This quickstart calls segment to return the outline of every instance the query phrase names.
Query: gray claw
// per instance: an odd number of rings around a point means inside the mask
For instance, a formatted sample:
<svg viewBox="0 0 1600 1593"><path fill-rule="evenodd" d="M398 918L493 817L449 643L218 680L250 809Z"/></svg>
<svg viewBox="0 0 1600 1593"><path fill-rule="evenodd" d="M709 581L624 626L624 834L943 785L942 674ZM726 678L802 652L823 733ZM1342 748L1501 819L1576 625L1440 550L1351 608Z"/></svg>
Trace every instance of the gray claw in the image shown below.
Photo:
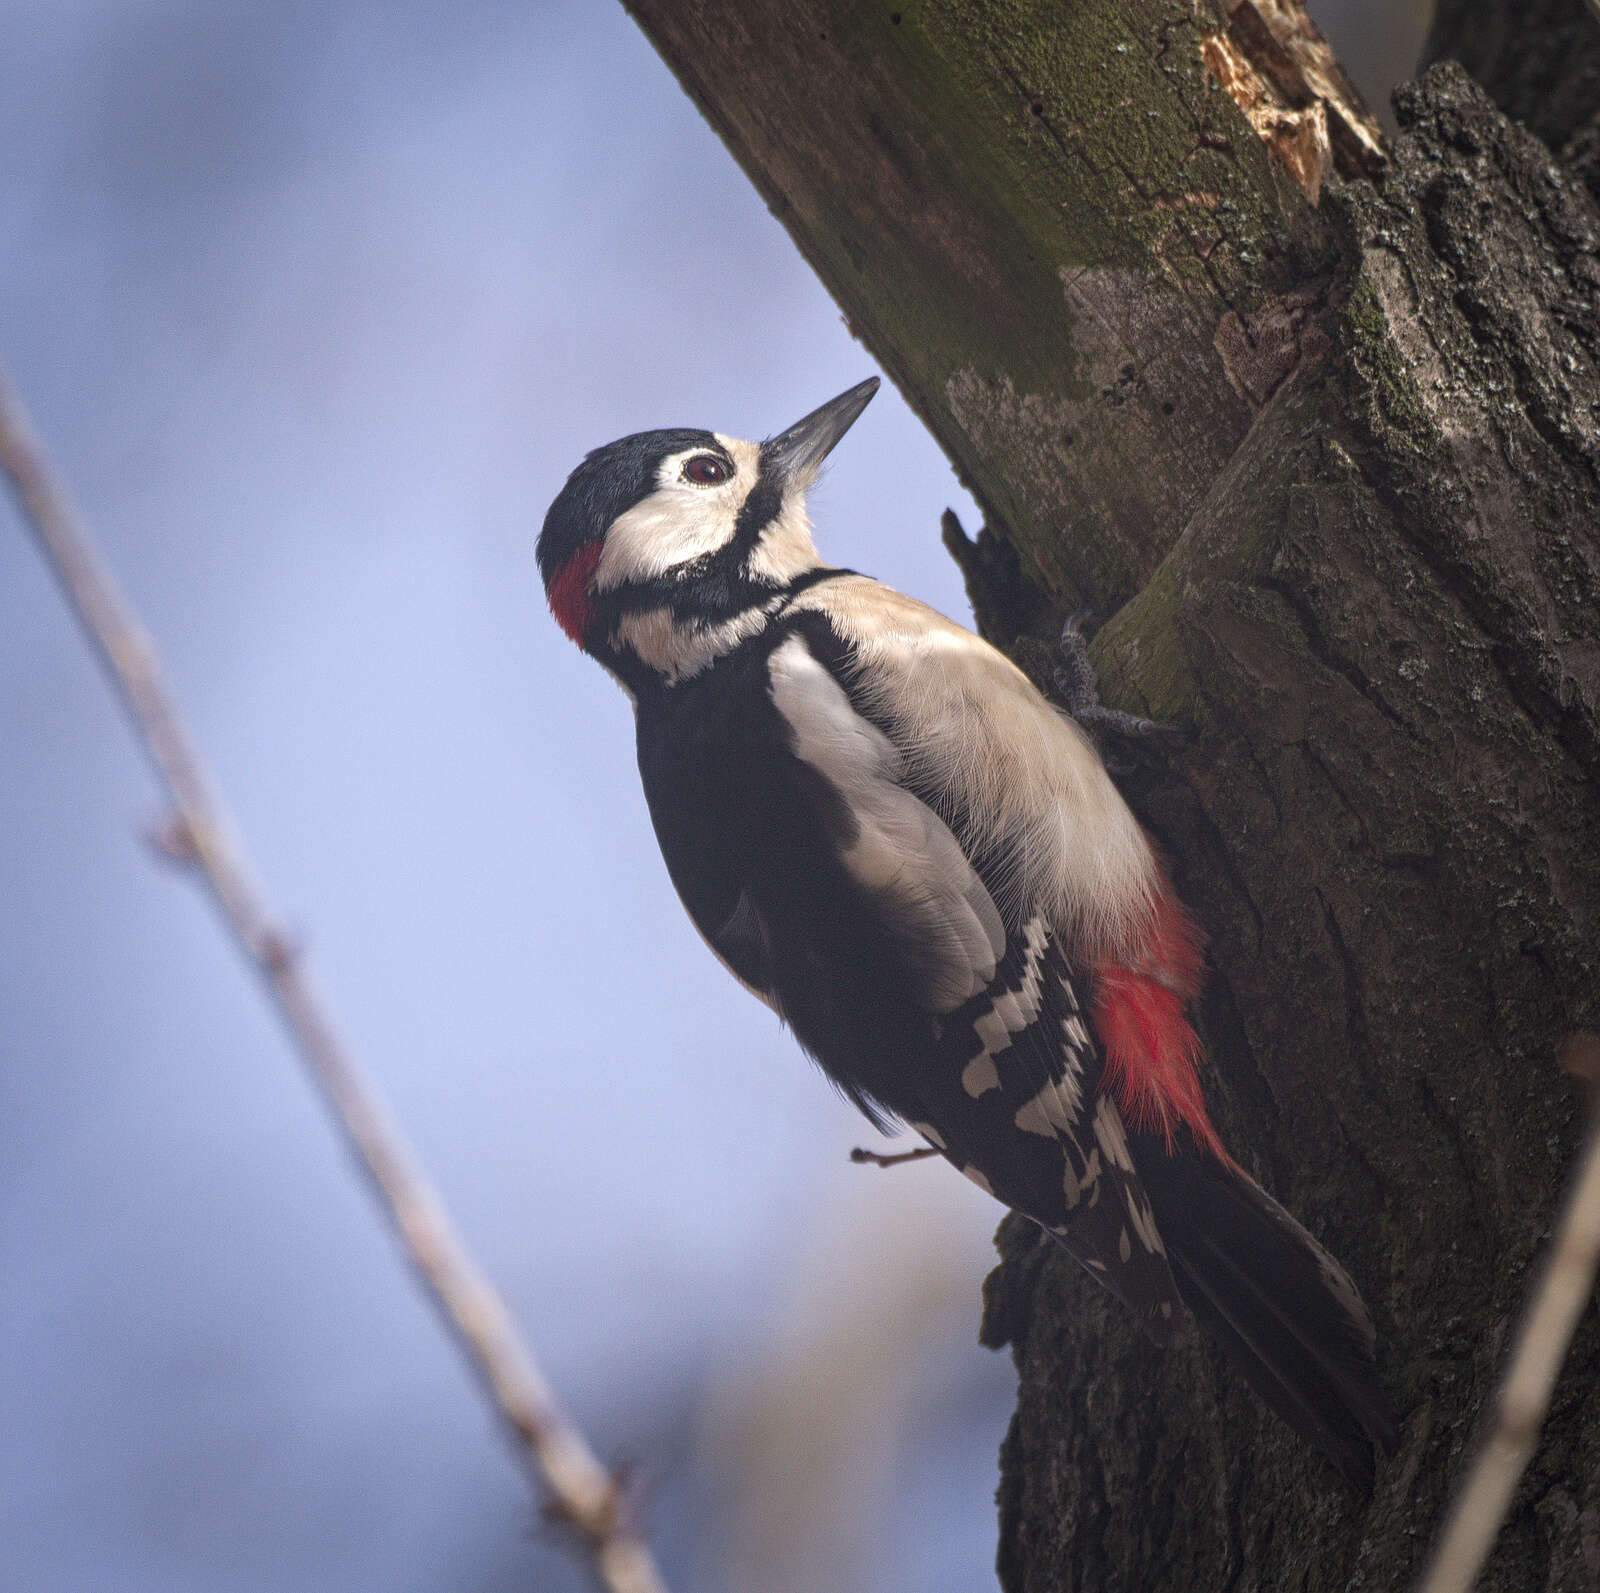
<svg viewBox="0 0 1600 1593"><path fill-rule="evenodd" d="M1120 737L1143 737L1152 735L1181 733L1181 727L1107 707L1101 701L1095 672L1089 658L1083 627L1092 617L1092 610L1080 609L1068 616L1062 627L1053 679L1064 708L1081 726L1095 736L1107 732Z"/></svg>

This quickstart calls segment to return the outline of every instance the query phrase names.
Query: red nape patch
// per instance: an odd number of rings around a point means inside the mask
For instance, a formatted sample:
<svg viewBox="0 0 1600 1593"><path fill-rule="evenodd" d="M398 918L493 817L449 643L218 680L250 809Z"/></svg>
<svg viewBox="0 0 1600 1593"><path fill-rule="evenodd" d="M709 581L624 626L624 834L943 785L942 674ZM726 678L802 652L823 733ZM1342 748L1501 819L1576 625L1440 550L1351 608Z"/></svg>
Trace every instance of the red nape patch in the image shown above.
<svg viewBox="0 0 1600 1593"><path fill-rule="evenodd" d="M588 631L592 615L589 584L603 551L603 542L593 541L583 544L561 567L548 585L547 598L552 612L563 630L576 643L582 647Z"/></svg>
<svg viewBox="0 0 1600 1593"><path fill-rule="evenodd" d="M1232 1165L1208 1116L1197 1069L1202 1047L1186 1017L1186 1004L1199 990L1201 965L1200 936L1163 877L1153 916L1140 954L1126 962L1102 960L1094 965L1093 1025L1105 1052L1109 1082L1126 1123L1137 1131L1162 1133L1170 1151L1178 1124L1186 1125L1201 1148Z"/></svg>

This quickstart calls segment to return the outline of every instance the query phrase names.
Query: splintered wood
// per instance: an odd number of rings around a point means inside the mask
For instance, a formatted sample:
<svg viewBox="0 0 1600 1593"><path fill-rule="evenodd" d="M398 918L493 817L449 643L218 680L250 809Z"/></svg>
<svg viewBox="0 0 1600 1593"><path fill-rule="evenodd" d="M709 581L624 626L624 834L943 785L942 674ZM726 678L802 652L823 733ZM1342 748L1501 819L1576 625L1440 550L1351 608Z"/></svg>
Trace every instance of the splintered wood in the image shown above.
<svg viewBox="0 0 1600 1593"><path fill-rule="evenodd" d="M1314 206L1330 169L1345 177L1377 174L1386 162L1381 131L1318 30L1296 0L1237 0L1227 8L1227 27L1202 39L1202 54L1208 69L1241 110Z"/></svg>

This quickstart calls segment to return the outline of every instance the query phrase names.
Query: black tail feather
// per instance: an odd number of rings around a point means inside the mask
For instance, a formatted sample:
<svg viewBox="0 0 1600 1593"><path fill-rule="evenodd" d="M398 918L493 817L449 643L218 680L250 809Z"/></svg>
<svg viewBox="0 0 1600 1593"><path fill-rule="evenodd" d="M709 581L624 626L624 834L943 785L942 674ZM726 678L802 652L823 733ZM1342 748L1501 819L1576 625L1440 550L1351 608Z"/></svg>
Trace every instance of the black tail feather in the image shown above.
<svg viewBox="0 0 1600 1593"><path fill-rule="evenodd" d="M1375 1372L1372 1325L1353 1283L1341 1267L1288 1213L1242 1173L1198 1152L1171 1156L1152 1145L1136 1155L1183 1301L1270 1407L1325 1454L1354 1486L1370 1490L1374 1477L1373 1444L1390 1452L1397 1438L1393 1417Z"/></svg>

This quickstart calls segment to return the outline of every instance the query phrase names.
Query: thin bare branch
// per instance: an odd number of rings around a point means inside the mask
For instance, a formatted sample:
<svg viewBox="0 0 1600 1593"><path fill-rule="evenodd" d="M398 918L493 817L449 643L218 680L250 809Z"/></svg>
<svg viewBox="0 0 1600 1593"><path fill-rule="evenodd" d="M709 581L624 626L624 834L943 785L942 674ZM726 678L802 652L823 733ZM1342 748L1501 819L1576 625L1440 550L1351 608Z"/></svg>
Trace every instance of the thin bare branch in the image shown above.
<svg viewBox="0 0 1600 1593"><path fill-rule="evenodd" d="M1600 1089L1596 1089L1600 1040L1581 1034L1568 1042L1561 1059L1568 1069L1591 1083L1591 1112L1588 1132L1556 1237L1528 1309L1494 1407L1491 1427L1460 1490L1419 1593L1469 1593L1493 1545L1518 1482L1534 1450L1554 1386L1580 1316L1592 1293L1600 1254Z"/></svg>
<svg viewBox="0 0 1600 1593"><path fill-rule="evenodd" d="M343 1041L299 951L272 914L245 860L233 823L213 788L167 684L155 646L122 595L62 481L55 475L9 378L0 368L0 466L11 479L28 523L122 699L176 810L155 841L166 859L192 864L203 877L235 938L258 972L350 1147L367 1175L416 1272L493 1403L551 1516L574 1530L602 1586L612 1593L664 1593L664 1582L638 1531L624 1493L561 1407L499 1296L466 1248L384 1102Z"/></svg>

